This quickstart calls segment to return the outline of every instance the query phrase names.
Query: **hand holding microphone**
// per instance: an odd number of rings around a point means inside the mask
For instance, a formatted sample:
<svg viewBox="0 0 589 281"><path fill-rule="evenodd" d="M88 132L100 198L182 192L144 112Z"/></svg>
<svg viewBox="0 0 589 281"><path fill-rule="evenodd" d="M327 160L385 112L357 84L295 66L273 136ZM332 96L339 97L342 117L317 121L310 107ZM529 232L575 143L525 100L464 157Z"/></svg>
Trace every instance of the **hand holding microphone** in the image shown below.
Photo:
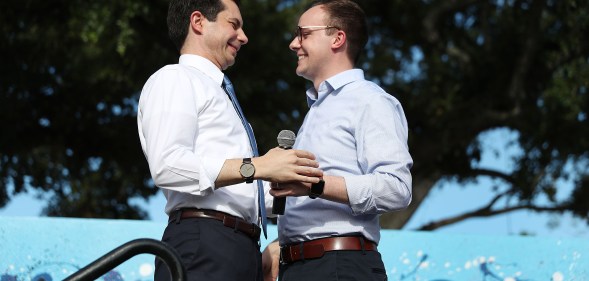
<svg viewBox="0 0 589 281"><path fill-rule="evenodd" d="M295 133L289 130L282 130L278 135L277 140L279 147L286 150L291 149L295 142L296 137ZM285 209L286 197L274 197L273 201L273 205L272 212L274 214L283 215Z"/></svg>
<svg viewBox="0 0 589 281"><path fill-rule="evenodd" d="M279 133L277 139L279 147L271 149L270 151L255 161L262 167L259 171L258 178L272 182L272 186L271 195L275 196L272 212L274 214L284 214L284 208L286 201L286 196L302 196L308 194L308 189L307 185L318 183L323 176L323 172L318 169L319 165L312 153L308 151L302 150L291 149L295 142L296 136L292 131L284 130Z"/></svg>

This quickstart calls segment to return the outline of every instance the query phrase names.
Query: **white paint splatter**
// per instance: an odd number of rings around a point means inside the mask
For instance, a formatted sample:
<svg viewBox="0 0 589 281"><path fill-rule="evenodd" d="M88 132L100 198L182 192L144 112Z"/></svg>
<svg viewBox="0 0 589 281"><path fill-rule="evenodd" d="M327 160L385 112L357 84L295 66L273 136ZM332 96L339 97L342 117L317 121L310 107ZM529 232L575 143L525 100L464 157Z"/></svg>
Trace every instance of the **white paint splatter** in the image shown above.
<svg viewBox="0 0 589 281"><path fill-rule="evenodd" d="M425 261L427 262L423 262L419 264L421 265L418 267L423 268L428 268L429 266L429 262Z"/></svg>
<svg viewBox="0 0 589 281"><path fill-rule="evenodd" d="M403 262L403 264L410 264L410 260L408 259L404 259Z"/></svg>
<svg viewBox="0 0 589 281"><path fill-rule="evenodd" d="M564 275L560 272L557 272L553 273L552 277L552 281L563 281L564 279Z"/></svg>
<svg viewBox="0 0 589 281"><path fill-rule="evenodd" d="M421 250L420 249L417 253L417 257L422 257L423 255L423 251Z"/></svg>
<svg viewBox="0 0 589 281"><path fill-rule="evenodd" d="M479 257L478 259L479 263L485 263L486 262L486 258L484 257Z"/></svg>
<svg viewBox="0 0 589 281"><path fill-rule="evenodd" d="M503 280L505 281L516 281L516 279L512 277L508 277Z"/></svg>
<svg viewBox="0 0 589 281"><path fill-rule="evenodd" d="M444 265L445 268L449 268L451 265L451 263L450 262L446 262Z"/></svg>
<svg viewBox="0 0 589 281"><path fill-rule="evenodd" d="M571 263L569 266L568 270L570 271L574 271L576 264L577 263Z"/></svg>
<svg viewBox="0 0 589 281"><path fill-rule="evenodd" d="M472 266L471 262L469 261L467 261L464 266L465 269L470 269Z"/></svg>
<svg viewBox="0 0 589 281"><path fill-rule="evenodd" d="M139 269L139 272L141 276L150 276L152 273L153 272L153 268L151 264L145 263L141 265Z"/></svg>

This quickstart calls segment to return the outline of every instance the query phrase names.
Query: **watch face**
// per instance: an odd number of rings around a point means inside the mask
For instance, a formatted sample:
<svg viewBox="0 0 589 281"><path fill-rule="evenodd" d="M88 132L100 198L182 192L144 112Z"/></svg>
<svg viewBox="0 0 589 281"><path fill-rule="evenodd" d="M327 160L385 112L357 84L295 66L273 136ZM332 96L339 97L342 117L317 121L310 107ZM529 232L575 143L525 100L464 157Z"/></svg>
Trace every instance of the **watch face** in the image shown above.
<svg viewBox="0 0 589 281"><path fill-rule="evenodd" d="M253 164L249 163L245 163L241 165L240 170L241 175L246 178L251 177L253 176L255 172L255 168Z"/></svg>

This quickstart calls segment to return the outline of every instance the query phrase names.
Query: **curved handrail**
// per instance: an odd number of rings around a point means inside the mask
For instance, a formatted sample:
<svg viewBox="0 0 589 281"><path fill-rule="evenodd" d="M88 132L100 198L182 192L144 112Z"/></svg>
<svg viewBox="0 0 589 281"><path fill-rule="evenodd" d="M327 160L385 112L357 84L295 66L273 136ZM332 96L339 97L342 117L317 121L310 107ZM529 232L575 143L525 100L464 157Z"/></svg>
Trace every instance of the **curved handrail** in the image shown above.
<svg viewBox="0 0 589 281"><path fill-rule="evenodd" d="M95 280L99 278L122 263L136 255L146 253L154 254L163 260L170 270L172 280L184 281L187 280L185 269L175 249L160 241L152 239L140 238L126 243L116 248L75 273L67 277L64 281L80 281Z"/></svg>

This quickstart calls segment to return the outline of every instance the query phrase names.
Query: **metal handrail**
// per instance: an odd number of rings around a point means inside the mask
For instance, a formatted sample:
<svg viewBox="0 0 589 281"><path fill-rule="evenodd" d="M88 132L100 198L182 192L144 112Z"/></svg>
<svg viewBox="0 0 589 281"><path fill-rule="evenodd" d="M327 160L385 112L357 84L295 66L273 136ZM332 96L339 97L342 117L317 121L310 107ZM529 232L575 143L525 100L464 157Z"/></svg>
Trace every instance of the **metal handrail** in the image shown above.
<svg viewBox="0 0 589 281"><path fill-rule="evenodd" d="M116 248L75 273L67 277L64 281L82 281L95 280L99 278L122 263L136 255L146 253L154 254L164 261L170 270L172 280L184 281L187 280L185 269L175 249L160 241L152 239L143 238L130 241Z"/></svg>

